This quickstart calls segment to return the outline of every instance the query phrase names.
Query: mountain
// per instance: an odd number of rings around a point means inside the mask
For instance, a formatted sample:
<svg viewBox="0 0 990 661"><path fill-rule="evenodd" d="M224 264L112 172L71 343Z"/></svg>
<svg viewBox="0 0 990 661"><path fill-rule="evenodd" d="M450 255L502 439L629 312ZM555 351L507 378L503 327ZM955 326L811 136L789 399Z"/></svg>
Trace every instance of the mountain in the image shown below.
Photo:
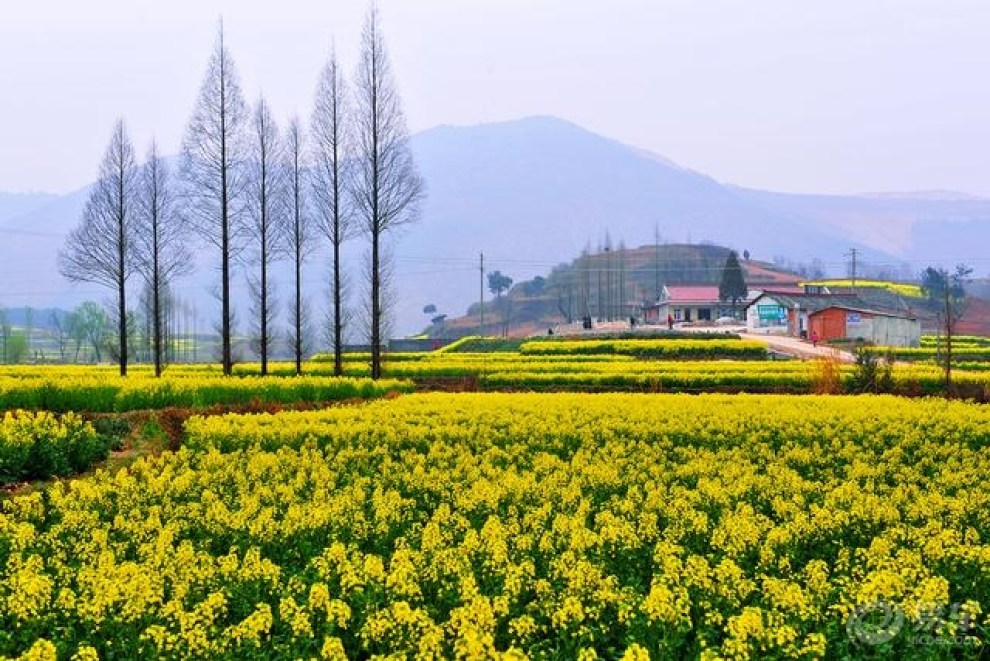
<svg viewBox="0 0 990 661"><path fill-rule="evenodd" d="M22 305L67 307L85 298L100 300L102 293L91 286L70 286L57 271L57 256L65 236L76 224L82 212L88 192L87 188L62 196L49 196L22 215L0 220L0 283L0 306Z"/></svg>
<svg viewBox="0 0 990 661"><path fill-rule="evenodd" d="M571 123L550 117L534 117L515 121L467 127L441 127L415 135L411 143L429 190L421 223L409 229L399 245L399 271L410 295L403 301L403 318L414 318L425 303L435 303L441 311L460 315L465 302L478 299L477 254L483 249L488 270L498 269L520 281L548 272L557 263L570 260L589 242L594 246L607 233L631 246L652 243L656 225L664 241L726 245L768 261L780 256L791 262L808 262L817 257L838 274L850 248L858 248L863 263L895 265L903 261L942 260L952 262L968 257L959 245L985 245L990 237L990 200L943 192L850 196L790 195L737 188L681 167L663 157L586 131Z"/></svg>
<svg viewBox="0 0 990 661"><path fill-rule="evenodd" d="M797 195L740 189L735 189L738 195L775 214L808 219L826 231L885 251L898 258L913 262L943 261L953 263L982 257L971 246L986 245L990 237L990 199L943 191L929 191L914 193L867 194L856 196Z"/></svg>
<svg viewBox="0 0 990 661"><path fill-rule="evenodd" d="M33 329L50 331L54 329L56 318L63 320L68 313L64 310L56 308L45 308L39 309L19 307L20 308L3 308L4 322L14 327L24 328L30 325Z"/></svg>
<svg viewBox="0 0 990 661"><path fill-rule="evenodd" d="M807 262L817 257L838 274L848 248L857 248L864 263L898 264L901 260L950 262L979 257L963 246L984 246L990 238L990 200L943 192L835 196L781 194L734 187L680 166L659 155L603 137L554 117L534 117L514 121L466 127L441 126L412 136L410 143L428 191L419 223L404 228L394 244L398 333L417 331L429 321L421 309L430 302L451 316L460 314L479 297L479 252L484 251L486 270L500 270L518 282L548 273L555 265L572 260L589 242L593 248L608 232L615 243L622 239L629 247L652 244L655 225L665 243L713 243L751 252L753 259ZM0 215L0 305L66 306L85 297L101 301L106 295L93 285L69 286L56 271L56 255L66 232L77 223L87 193L85 188L70 195L46 199L15 218ZM198 260L206 266L182 284L183 295L194 300L200 310L216 310L208 290L217 277L209 253ZM311 273L313 298L326 298L326 257L317 254ZM355 240L346 246L356 291L365 247ZM289 283L287 275L280 275L277 282Z"/></svg>
<svg viewBox="0 0 990 661"><path fill-rule="evenodd" d="M57 195L46 193L8 193L0 192L0 224L27 214L57 199Z"/></svg>

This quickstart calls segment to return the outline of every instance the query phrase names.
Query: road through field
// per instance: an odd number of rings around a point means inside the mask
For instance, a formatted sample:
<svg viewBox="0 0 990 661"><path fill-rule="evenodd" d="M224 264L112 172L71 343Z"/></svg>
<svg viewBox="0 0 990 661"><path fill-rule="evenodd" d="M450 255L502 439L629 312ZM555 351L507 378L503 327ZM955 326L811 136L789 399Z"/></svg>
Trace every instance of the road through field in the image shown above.
<svg viewBox="0 0 990 661"><path fill-rule="evenodd" d="M798 358L809 359L835 357L842 363L852 363L856 360L851 353L826 345L814 346L810 343L796 338L781 336L755 334L741 332L740 335L743 339L764 342L771 351L787 354Z"/></svg>

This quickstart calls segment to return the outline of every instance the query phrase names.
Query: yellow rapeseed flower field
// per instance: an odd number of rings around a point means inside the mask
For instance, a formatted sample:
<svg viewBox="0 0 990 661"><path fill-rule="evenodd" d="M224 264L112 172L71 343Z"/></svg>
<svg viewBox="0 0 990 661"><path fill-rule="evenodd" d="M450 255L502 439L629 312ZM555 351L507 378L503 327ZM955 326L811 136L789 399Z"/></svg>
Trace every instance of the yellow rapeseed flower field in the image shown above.
<svg viewBox="0 0 990 661"><path fill-rule="evenodd" d="M235 405L256 402L268 404L288 404L296 402L329 402L348 399L377 397L393 392L406 392L412 390L412 383L391 379L373 381L367 378L308 376L290 378L245 376L237 379L209 373L213 366L184 366L159 379L153 378L149 370L137 370L136 374L123 378L107 369L90 367L60 366L53 368L36 368L30 373L22 368L10 368L0 371L0 410L20 408L56 411L117 412L168 407L200 407L216 405Z"/></svg>
<svg viewBox="0 0 990 661"><path fill-rule="evenodd" d="M0 655L31 658L546 658L577 659L942 657L979 656L987 639L986 608L990 599L990 407L976 404L879 396L556 394L421 394L322 411L192 418L187 424L188 442L182 450L4 501L0 515ZM866 636L859 615L880 603L900 617Z"/></svg>

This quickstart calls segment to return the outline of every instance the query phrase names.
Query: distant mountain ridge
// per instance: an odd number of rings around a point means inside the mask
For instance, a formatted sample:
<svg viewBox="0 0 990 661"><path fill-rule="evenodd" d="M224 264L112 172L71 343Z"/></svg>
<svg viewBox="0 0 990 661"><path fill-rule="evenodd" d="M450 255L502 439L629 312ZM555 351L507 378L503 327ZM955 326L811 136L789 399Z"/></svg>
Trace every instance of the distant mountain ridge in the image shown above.
<svg viewBox="0 0 990 661"><path fill-rule="evenodd" d="M513 121L465 127L441 126L412 136L410 143L428 191L420 222L405 229L395 242L398 333L412 332L424 326L423 306L430 302L448 314L461 314L479 295L478 256L484 250L487 270L498 269L520 281L549 272L554 265L573 259L587 244L593 247L608 232L614 242L623 239L629 247L652 243L655 224L664 240L674 243L713 243L751 252L754 258L770 261L779 256L798 263L818 258L839 275L847 249L858 248L862 261L879 263L961 261L990 241L990 200L951 192L889 193L844 196L783 194L735 187L680 166L659 155L603 137L554 117L532 117ZM102 291L90 286L69 286L56 271L56 256L64 236L78 221L87 191L83 189L69 195L34 201L25 213L4 213L6 194L0 196L0 305L66 306L82 298L102 299ZM213 310L216 306L208 291L215 277L210 254L200 260L206 267L182 285L187 296L198 298L200 310ZM314 262L312 298L325 298L326 257ZM366 248L354 241L346 247L355 277Z"/></svg>
<svg viewBox="0 0 990 661"><path fill-rule="evenodd" d="M47 193L22 193L0 192L0 224L13 220L30 213L58 199L58 195Z"/></svg>

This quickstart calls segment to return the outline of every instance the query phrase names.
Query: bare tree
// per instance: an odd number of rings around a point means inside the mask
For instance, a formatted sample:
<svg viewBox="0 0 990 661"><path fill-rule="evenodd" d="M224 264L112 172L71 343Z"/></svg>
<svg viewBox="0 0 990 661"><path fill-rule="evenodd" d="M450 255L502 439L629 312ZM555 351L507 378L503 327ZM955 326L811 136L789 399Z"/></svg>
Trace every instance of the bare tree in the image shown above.
<svg viewBox="0 0 990 661"><path fill-rule="evenodd" d="M958 264L952 273L942 267L929 267L922 273L921 280L922 290L936 311L940 329L944 335L944 351L942 357L945 396L949 397L953 394L952 373L952 363L953 339L956 334L958 323L965 313L969 303L966 294L966 284L974 269L964 264Z"/></svg>
<svg viewBox="0 0 990 661"><path fill-rule="evenodd" d="M603 250L600 240L594 254L595 270L597 281L595 290L597 301L597 306L596 315L599 321L605 321L605 290L603 286L603 262L602 258Z"/></svg>
<svg viewBox="0 0 990 661"><path fill-rule="evenodd" d="M34 358L32 348L32 340L34 332L34 308L28 305L25 309L25 330L24 335L26 342L27 357L30 361Z"/></svg>
<svg viewBox="0 0 990 661"><path fill-rule="evenodd" d="M617 303L618 309L617 314L617 318L624 320L628 317L630 317L627 296L627 250L624 241L620 239L616 255L617 263Z"/></svg>
<svg viewBox="0 0 990 661"><path fill-rule="evenodd" d="M396 280L394 248L393 242L386 240L381 243L377 273L372 270L372 256L370 250L364 255L362 269L364 275L363 284L367 288L364 293L368 294L377 274L379 295L378 320L380 337L388 338L395 331ZM369 342L374 331L373 320L372 298L367 294L356 320ZM387 349L387 343L383 349Z"/></svg>
<svg viewBox="0 0 990 661"><path fill-rule="evenodd" d="M615 300L613 286L614 282L613 275L613 247L610 234L606 229L604 246L605 260L605 277L606 281L605 298L605 319L609 322L613 321L615 314L614 304Z"/></svg>
<svg viewBox="0 0 990 661"><path fill-rule="evenodd" d="M8 360L9 352L9 346L12 333L12 327L9 321L8 313L6 309L0 308L0 344L2 344L2 364L9 364Z"/></svg>
<svg viewBox="0 0 990 661"><path fill-rule="evenodd" d="M330 314L333 323L332 342L334 357L334 375L342 375L342 358L344 335L344 321L347 316L343 309L345 303L341 251L342 245L353 233L352 213L347 202L350 169L349 158L347 88L334 51L322 72L318 83L312 120L313 148L313 191L320 227L329 240L332 248L333 272L331 287L333 305Z"/></svg>
<svg viewBox="0 0 990 661"><path fill-rule="evenodd" d="M261 361L261 375L267 375L269 357L274 339L274 319L277 309L270 273L272 263L282 255L285 235L285 174L280 133L267 102L261 96L252 114L251 137L252 146L250 154L248 181L249 221L246 228L251 248L250 263L259 270L249 278L249 286L252 297L252 318L256 334L253 343Z"/></svg>
<svg viewBox="0 0 990 661"><path fill-rule="evenodd" d="M582 316L582 323L585 328L590 328L591 318L591 271L592 273L590 241L582 251L579 261L580 279L580 309Z"/></svg>
<svg viewBox="0 0 990 661"><path fill-rule="evenodd" d="M354 122L356 147L353 198L358 221L371 242L370 286L371 376L376 379L381 377L382 319L381 246L384 235L418 218L418 205L424 194L423 183L416 170L408 144L408 134L399 96L396 90L379 23L377 8L373 5L367 17L362 35L360 59L356 80Z"/></svg>
<svg viewBox="0 0 990 661"><path fill-rule="evenodd" d="M348 306L341 306L341 318L336 318L334 306L330 305L326 310L325 315L322 320L321 335L327 346L334 347L336 343L339 331L341 347L345 346L348 341L353 340L352 329L354 323L363 321L359 313ZM327 275L328 293L330 298L332 298L335 288L339 289L343 301L350 298L353 285L351 276L346 270L341 272L339 281L335 283L332 273Z"/></svg>
<svg viewBox="0 0 990 661"><path fill-rule="evenodd" d="M68 316L54 309L50 314L50 325L53 330L53 334L59 354L60 362L65 363L67 359L67 354L70 338L70 326Z"/></svg>
<svg viewBox="0 0 990 661"><path fill-rule="evenodd" d="M205 240L216 247L220 254L221 286L220 297L222 312L219 331L222 337L221 356L224 374L229 375L232 371L231 338L233 319L230 290L231 272L231 259L238 247L242 229L240 204L244 191L245 182L243 168L245 145L244 137L247 113L233 61L225 47L222 24L193 115L187 127L182 149L182 174L187 186L187 219Z"/></svg>
<svg viewBox="0 0 990 661"><path fill-rule="evenodd" d="M118 119L101 164L99 176L93 187L83 213L81 224L70 233L59 256L59 269L64 276L73 281L101 284L116 291L116 312L120 345L118 356L121 376L127 375L127 338L126 283L133 270L134 262L131 243L133 239L136 213L134 207L138 176L133 147L122 119Z"/></svg>
<svg viewBox="0 0 990 661"><path fill-rule="evenodd" d="M156 143L152 141L146 161L141 171L138 207L138 220L135 238L135 251L139 271L148 289L148 326L150 333L150 347L156 376L161 376L164 362L164 338L166 334L166 303L172 281L177 277L189 272L191 268L191 256L176 207L169 168L159 153Z"/></svg>
<svg viewBox="0 0 990 661"><path fill-rule="evenodd" d="M578 278L578 269L574 267L560 270L554 284L556 295L557 310L567 324L572 323L574 316L575 280Z"/></svg>
<svg viewBox="0 0 990 661"><path fill-rule="evenodd" d="M313 247L314 241L312 222L307 201L307 185L304 136L298 118L294 118L290 121L286 137L285 153L290 220L286 225L287 237L286 246L293 260L294 272L294 299L291 307L292 329L291 343L295 361L295 370L297 375L302 374L302 357L307 350L308 324L308 312L302 289L302 268Z"/></svg>

